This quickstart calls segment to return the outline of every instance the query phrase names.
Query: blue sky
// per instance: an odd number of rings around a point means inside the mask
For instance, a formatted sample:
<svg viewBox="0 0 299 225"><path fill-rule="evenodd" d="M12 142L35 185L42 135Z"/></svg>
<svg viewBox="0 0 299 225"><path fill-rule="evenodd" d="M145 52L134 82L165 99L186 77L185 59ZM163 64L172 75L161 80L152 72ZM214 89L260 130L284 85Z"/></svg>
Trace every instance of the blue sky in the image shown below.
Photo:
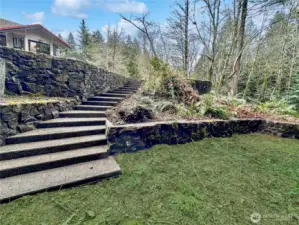
<svg viewBox="0 0 299 225"><path fill-rule="evenodd" d="M134 32L134 29L129 25L122 22L118 14L121 13L128 16L141 14L145 11L149 11L151 14L150 18L158 22L163 22L170 13L170 6L173 2L173 0L0 0L0 18L4 18L18 23L25 24L40 23L55 33L61 33L63 37L66 37L69 32L76 32L82 18L84 18L90 30L98 29L102 31L104 26L109 25L114 26L118 24L119 28L121 26L129 33Z"/></svg>

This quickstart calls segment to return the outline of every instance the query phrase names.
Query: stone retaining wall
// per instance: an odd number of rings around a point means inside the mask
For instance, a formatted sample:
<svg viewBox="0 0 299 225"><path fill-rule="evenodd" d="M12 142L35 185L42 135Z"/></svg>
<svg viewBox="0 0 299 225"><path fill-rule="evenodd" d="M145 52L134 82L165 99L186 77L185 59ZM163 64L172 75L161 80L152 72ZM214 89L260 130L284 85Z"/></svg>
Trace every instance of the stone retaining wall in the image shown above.
<svg viewBox="0 0 299 225"><path fill-rule="evenodd" d="M17 94L36 93L42 93L47 96L64 97L70 97L79 96L82 98L89 96L122 86L127 82L126 78L120 75L109 72L105 70L81 61L69 59L52 57L44 54L36 54L29 52L21 51L11 48L4 47L0 46L0 58L5 59L6 63L6 73L5 86L7 91Z"/></svg>
<svg viewBox="0 0 299 225"><path fill-rule="evenodd" d="M291 124L268 121L261 119L241 119L239 120L223 121L219 120L207 121L190 121L146 123L137 125L129 125L115 126L111 125L108 127L107 136L111 154L114 154L122 152L132 152L149 148L157 144L182 144L194 141L198 141L204 138L219 137L230 137L234 134L245 134L259 132L270 134L280 135L282 137L299 138L299 124Z"/></svg>
<svg viewBox="0 0 299 225"><path fill-rule="evenodd" d="M299 139L299 124L294 124L285 122L271 121L268 120L263 123L263 125L260 130L261 130L262 133L269 134L282 137L285 138L290 138Z"/></svg>
<svg viewBox="0 0 299 225"><path fill-rule="evenodd" d="M24 104L14 105L0 105L0 146L5 143L5 138L19 133L29 131L35 129L35 126L38 121L49 120L58 117L59 113L65 111L73 109L73 107L79 103L79 101L75 99L68 99L64 100L59 100L51 102L45 103Z"/></svg>

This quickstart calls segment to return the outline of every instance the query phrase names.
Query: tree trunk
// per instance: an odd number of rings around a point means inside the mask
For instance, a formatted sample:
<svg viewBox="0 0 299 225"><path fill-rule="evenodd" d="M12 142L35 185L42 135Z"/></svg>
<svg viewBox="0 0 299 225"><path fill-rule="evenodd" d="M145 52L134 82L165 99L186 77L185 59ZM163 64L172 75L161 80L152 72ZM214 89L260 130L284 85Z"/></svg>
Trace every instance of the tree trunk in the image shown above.
<svg viewBox="0 0 299 225"><path fill-rule="evenodd" d="M189 76L189 42L189 7L190 3L189 0L185 0L185 19L184 17L185 22L184 33L184 69L187 79Z"/></svg>
<svg viewBox="0 0 299 225"><path fill-rule="evenodd" d="M248 0L242 0L242 4L241 8L242 8L241 16L241 20L239 32L238 36L239 36L238 40L239 46L238 44L237 54L238 54L235 65L234 66L234 72L232 84L232 91L233 95L237 95L238 91L238 83L240 75L240 71L242 54L244 44L245 34L245 29L247 16L248 4Z"/></svg>

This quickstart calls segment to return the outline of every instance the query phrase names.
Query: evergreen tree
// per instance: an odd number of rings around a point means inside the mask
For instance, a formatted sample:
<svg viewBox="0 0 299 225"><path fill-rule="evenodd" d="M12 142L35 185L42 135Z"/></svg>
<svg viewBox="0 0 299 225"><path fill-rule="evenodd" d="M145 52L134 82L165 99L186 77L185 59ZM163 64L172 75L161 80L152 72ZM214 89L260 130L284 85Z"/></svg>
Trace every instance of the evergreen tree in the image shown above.
<svg viewBox="0 0 299 225"><path fill-rule="evenodd" d="M59 32L58 36L62 41L63 39L60 33Z"/></svg>
<svg viewBox="0 0 299 225"><path fill-rule="evenodd" d="M136 48L136 52L139 54L141 54L141 51L140 44L137 38L135 37L133 41L133 46L135 50Z"/></svg>
<svg viewBox="0 0 299 225"><path fill-rule="evenodd" d="M70 46L74 49L76 48L76 45L73 34L70 32L68 36L68 40L67 41Z"/></svg>
<svg viewBox="0 0 299 225"><path fill-rule="evenodd" d="M93 32L91 36L92 40L93 43L98 44L102 44L104 43L104 39L103 36L99 30L97 30Z"/></svg>
<svg viewBox="0 0 299 225"><path fill-rule="evenodd" d="M82 19L80 26L79 34L80 46L80 47L82 51L83 55L86 55L87 54L87 50L88 46L90 43L89 31L86 24L84 19Z"/></svg>
<svg viewBox="0 0 299 225"><path fill-rule="evenodd" d="M128 35L126 41L125 39L125 44L123 52L123 54L126 66L127 71L129 74L131 76L136 78L139 77L138 64L137 65L138 48L136 48L136 42L133 42L131 37L132 36Z"/></svg>

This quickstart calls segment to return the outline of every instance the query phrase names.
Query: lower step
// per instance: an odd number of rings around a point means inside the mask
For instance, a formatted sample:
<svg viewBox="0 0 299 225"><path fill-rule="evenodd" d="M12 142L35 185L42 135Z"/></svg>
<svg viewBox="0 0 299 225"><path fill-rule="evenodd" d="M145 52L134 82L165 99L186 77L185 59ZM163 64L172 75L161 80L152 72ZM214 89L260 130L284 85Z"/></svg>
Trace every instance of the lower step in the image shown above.
<svg viewBox="0 0 299 225"><path fill-rule="evenodd" d="M34 142L18 144L5 145L0 147L0 161L14 159L23 157L27 157L37 155L53 153L57 152L61 152L69 150L75 150L73 149L83 148L101 145L107 145L107 140L105 135L91 135L89 136L75 137L62 139Z"/></svg>
<svg viewBox="0 0 299 225"><path fill-rule="evenodd" d="M108 157L109 155L107 151L108 147L106 146L96 146L92 147L72 150L68 151L54 153L21 158L10 160L1 161L0 168L0 178L4 178L18 175L23 174L45 170L85 162L89 161Z"/></svg>
<svg viewBox="0 0 299 225"><path fill-rule="evenodd" d="M101 134L105 134L106 127L104 126L80 126L76 127L64 127L54 128L38 129L31 131L12 136L6 139L6 143L9 144L15 144L32 142L59 139L67 138L72 137L77 137L84 136Z"/></svg>
<svg viewBox="0 0 299 225"><path fill-rule="evenodd" d="M120 168L113 157L109 157L104 159L96 160L78 164L47 170L26 174L1 179L0 186L0 201L6 202L24 195L31 194L47 190L51 190L65 188L86 183L90 183L99 181L102 179L119 176L121 172Z"/></svg>

